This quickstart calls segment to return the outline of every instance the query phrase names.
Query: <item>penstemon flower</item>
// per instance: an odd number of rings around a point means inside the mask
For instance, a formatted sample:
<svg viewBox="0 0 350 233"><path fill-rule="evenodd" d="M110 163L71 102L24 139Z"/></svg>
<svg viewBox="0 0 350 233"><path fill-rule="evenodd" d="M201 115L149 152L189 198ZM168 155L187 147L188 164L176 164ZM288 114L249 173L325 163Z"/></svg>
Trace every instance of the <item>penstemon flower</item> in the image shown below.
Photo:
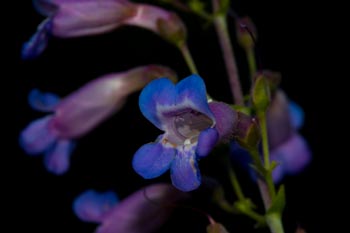
<svg viewBox="0 0 350 233"><path fill-rule="evenodd" d="M45 50L50 36L62 38L67 38L94 35L106 33L126 25L141 27L154 32L168 41L176 44L185 42L186 30L184 25L180 18L174 13L152 5L132 3L126 0L34 0L37 11L47 17L38 27L36 33L24 45L22 51L22 57L26 59L34 58L38 56Z"/></svg>
<svg viewBox="0 0 350 233"><path fill-rule="evenodd" d="M156 142L150 143L143 146L135 153L133 160L133 167L138 174L147 179L158 177L169 169L171 174L171 179L174 186L183 191L190 191L198 188L201 182L201 177L198 166L197 160L208 155L220 139L220 133L223 138L229 132L232 125L228 124L220 128L216 127L218 119L223 121L220 117L216 118L215 114L229 118L233 118L233 112L229 108L221 107L210 108L206 94L206 89L203 80L197 75L192 75L179 82L176 86L168 79L164 78L153 81L144 88L140 95L139 104L141 111L145 117L164 133L157 138Z"/></svg>
<svg viewBox="0 0 350 233"><path fill-rule="evenodd" d="M37 155L45 152L45 165L48 170L56 174L61 174L67 171L69 167L69 159L73 146L73 141L89 132L104 120L121 109L124 106L127 96L140 89L151 80L164 75L171 77L176 80L175 73L168 68L156 65L150 65L148 66L138 67L125 72L108 74L90 82L75 92L60 100L52 94L42 94L36 90L29 95L29 99L31 106L35 109L50 112L50 115L34 121L23 130L20 136L20 145L29 155Z"/></svg>
<svg viewBox="0 0 350 233"><path fill-rule="evenodd" d="M184 200L189 196L177 190L169 184L158 183L142 188L119 202L118 198L114 192L99 192L89 189L76 198L73 204L73 209L76 216L83 221L96 223L100 223L95 232L98 233L152 233L162 225L170 216L173 210L173 204L180 201Z"/></svg>
<svg viewBox="0 0 350 233"><path fill-rule="evenodd" d="M271 152L271 159L275 161L280 165L273 170L273 175L275 182L280 182L284 175L288 174L292 175L300 172L311 162L311 152L305 139L296 131L303 126L303 111L296 103L288 101L286 95L280 90L276 92L276 93L268 112L268 128Z"/></svg>

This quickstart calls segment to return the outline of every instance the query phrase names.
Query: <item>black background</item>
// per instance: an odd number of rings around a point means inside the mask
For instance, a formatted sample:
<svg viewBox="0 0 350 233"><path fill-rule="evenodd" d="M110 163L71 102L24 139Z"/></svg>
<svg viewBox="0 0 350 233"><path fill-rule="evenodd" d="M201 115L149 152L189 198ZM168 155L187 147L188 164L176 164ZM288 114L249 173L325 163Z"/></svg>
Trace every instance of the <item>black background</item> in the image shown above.
<svg viewBox="0 0 350 233"><path fill-rule="evenodd" d="M11 80L14 85L12 92L10 118L14 122L10 134L11 152L3 155L10 158L9 166L5 167L6 193L10 196L8 217L12 232L30 231L37 232L92 232L96 225L83 223L72 214L71 204L75 197L86 189L92 188L103 191L109 189L116 191L121 199L144 185L159 181L169 181L169 174L164 175L158 179L146 181L134 173L131 166L132 154L144 143L154 140L159 133L151 124L142 117L137 105L138 93L130 96L127 105L119 112L103 123L92 132L80 139L72 157L70 170L64 176L56 176L47 172L43 166L41 157L32 158L28 156L18 147L17 138L19 132L31 121L44 115L30 109L27 103L27 94L33 88L56 93L64 97L90 80L106 73L126 70L136 66L154 63L166 65L177 71L180 78L190 74L179 52L172 46L148 31L127 27L119 29L104 35L64 40L53 38L45 51L38 59L31 61L21 61L20 56L21 46L32 34L43 18L35 12L29 0L16 10L16 14L22 19L12 27L10 39L13 50L8 58L11 63ZM313 13L315 8L302 5L302 1L279 1L275 0L251 1L233 1L232 6L240 16L251 15L258 29L258 46L263 68L280 71L283 77L281 85L291 99L300 104L305 110L305 124L301 132L308 141L313 152L313 162L301 175L286 178L287 206L285 217L287 232L292 232L297 224L306 228L307 232L323 232L325 221L331 213L326 210L330 196L329 188L340 187L329 177L330 169L336 167L336 160L329 159L330 151L336 153L329 140L332 135L334 122L330 119L329 112L324 106L332 103L333 87L326 69L327 65L323 58L328 46L319 40L327 33L327 20ZM182 15L189 23L188 43L200 73L206 82L208 92L218 100L231 102L230 92L223 62L220 56L220 50L212 26L202 31L200 19L186 15ZM178 209L173 217L160 232L205 232L206 220L199 214ZM192 202L205 211L213 211L213 215L218 221L222 220L231 232L251 232L251 222L244 217L229 216L212 207L199 203L206 198L198 194ZM225 179L215 158L208 158L200 162L201 172ZM243 52L234 44L241 76L247 76L247 70ZM242 178L249 195L258 198L256 191L247 178ZM234 39L233 19L231 20L231 32Z"/></svg>

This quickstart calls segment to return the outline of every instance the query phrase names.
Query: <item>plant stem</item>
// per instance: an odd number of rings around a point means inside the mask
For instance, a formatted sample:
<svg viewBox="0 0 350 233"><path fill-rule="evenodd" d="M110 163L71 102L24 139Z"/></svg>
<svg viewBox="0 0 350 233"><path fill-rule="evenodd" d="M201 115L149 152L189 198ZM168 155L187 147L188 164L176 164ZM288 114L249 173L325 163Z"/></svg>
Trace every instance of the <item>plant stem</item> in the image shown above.
<svg viewBox="0 0 350 233"><path fill-rule="evenodd" d="M235 172L229 161L228 161L227 165L228 169L229 177L235 193L237 197L240 201L243 201L247 198L245 198L240 185Z"/></svg>
<svg viewBox="0 0 350 233"><path fill-rule="evenodd" d="M257 182L261 197L262 197L263 202L265 210L266 211L267 211L271 204L271 199L268 188L266 183L261 177L257 178Z"/></svg>
<svg viewBox="0 0 350 233"><path fill-rule="evenodd" d="M266 113L264 112L262 112L258 114L258 117L261 131L262 143L263 155L264 161L264 165L267 170L270 168L269 150L268 139L267 123L266 118Z"/></svg>
<svg viewBox="0 0 350 233"><path fill-rule="evenodd" d="M269 150L268 139L267 123L266 118L266 112L260 112L259 114L258 112L258 117L261 131L262 143L263 154L264 162L264 166L267 171L267 174L265 174L265 180L268 187L268 189L272 199L274 198L276 193L272 177L272 172L270 166Z"/></svg>
<svg viewBox="0 0 350 233"><path fill-rule="evenodd" d="M226 15L222 14L219 14L214 17L214 24L219 38L219 42L221 47L227 72L229 77L230 86L234 99L234 103L238 105L244 105L244 100L242 92L239 78L238 71L234 54L233 47L232 47L229 33L226 19ZM218 11L219 5L218 0L213 0L213 4L214 12Z"/></svg>
<svg viewBox="0 0 350 233"><path fill-rule="evenodd" d="M248 62L249 69L251 80L252 84L253 82L253 78L257 71L257 68L255 55L254 50L253 48L248 48L250 49L246 49L247 62Z"/></svg>
<svg viewBox="0 0 350 233"><path fill-rule="evenodd" d="M242 210L241 209L242 213L251 218L257 222L261 224L266 224L266 220L265 220L264 216L261 215L257 213L251 209L244 209L246 210Z"/></svg>
<svg viewBox="0 0 350 233"><path fill-rule="evenodd" d="M281 216L278 214L269 214L271 215L267 215L266 220L269 227L272 233L284 233L283 224L282 226Z"/></svg>
<svg viewBox="0 0 350 233"><path fill-rule="evenodd" d="M196 74L198 74L198 71L192 57L190 52L186 44L185 43L180 46L179 47L180 50L189 69L191 73Z"/></svg>

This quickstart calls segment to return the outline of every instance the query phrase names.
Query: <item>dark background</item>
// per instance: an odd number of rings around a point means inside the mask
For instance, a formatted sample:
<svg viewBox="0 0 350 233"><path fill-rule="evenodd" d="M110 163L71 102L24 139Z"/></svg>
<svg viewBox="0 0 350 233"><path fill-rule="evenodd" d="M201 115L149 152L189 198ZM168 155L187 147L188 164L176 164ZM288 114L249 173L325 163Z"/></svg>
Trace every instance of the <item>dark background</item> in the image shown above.
<svg viewBox="0 0 350 233"><path fill-rule="evenodd" d="M12 91L14 101L9 116L15 122L10 133L10 142L11 152L3 155L10 158L10 162L5 164L6 192L10 196L8 217L12 232L30 231L37 232L92 232L96 225L83 223L73 215L71 204L75 197L85 190L91 188L103 191L109 189L116 191L121 199L143 186L158 181L169 181L169 174L147 182L133 172L131 165L132 154L144 143L154 140L159 133L153 126L142 117L137 105L138 93L131 96L124 108L93 131L79 140L71 160L71 168L64 176L56 176L48 173L43 166L41 157L32 158L26 155L18 146L17 140L18 134L29 122L44 115L30 109L27 103L27 94L33 88L56 93L64 97L90 80L106 73L126 70L136 66L154 63L166 65L176 70L181 78L190 74L179 52L172 46L148 31L129 27L122 28L104 35L64 40L53 38L44 53L37 60L25 61L20 60L20 50L23 42L27 41L43 18L35 12L29 0L16 11L21 18L11 30L11 53L8 58L11 63L11 84L15 84ZM280 71L283 77L281 85L291 99L300 104L305 110L305 124L301 132L308 141L313 152L313 162L301 175L286 178L287 206L285 217L287 232L292 232L297 223L306 228L307 232L324 232L324 221L331 212L327 210L330 188L339 186L329 177L330 169L336 167L336 160L329 159L330 151L336 152L329 140L332 135L333 122L324 106L329 104L333 91L329 81L330 77L326 70L327 64L322 58L327 50L326 45L319 40L327 32L321 29L327 26L327 21L313 12L314 8L306 6L300 1L279 1L275 0L252 1L233 1L232 6L240 16L250 15L258 28L258 46L263 68ZM220 56L220 50L212 27L202 30L200 21L196 17L182 15L189 24L188 42L199 71L206 82L208 91L215 99L231 102L230 92L223 62ZM173 217L160 232L205 232L206 220L196 213L178 209ZM206 211L211 211L218 221L222 220L231 232L251 232L252 222L243 217L228 216L216 209L200 202L206 197L197 192L192 204ZM201 171L205 174L218 174L218 178L226 181L219 165L212 157L200 162ZM247 69L243 52L235 45L241 76L247 76ZM247 178L241 177L249 195L258 200L257 191ZM234 39L234 27L231 32Z"/></svg>

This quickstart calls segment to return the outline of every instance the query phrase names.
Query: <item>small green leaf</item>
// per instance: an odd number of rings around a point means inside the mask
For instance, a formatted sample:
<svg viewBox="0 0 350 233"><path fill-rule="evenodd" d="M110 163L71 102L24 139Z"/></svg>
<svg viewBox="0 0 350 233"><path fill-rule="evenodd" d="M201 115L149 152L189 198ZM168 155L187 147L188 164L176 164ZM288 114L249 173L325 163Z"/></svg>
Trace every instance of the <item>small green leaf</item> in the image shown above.
<svg viewBox="0 0 350 233"><path fill-rule="evenodd" d="M280 163L275 161L272 161L270 165L270 166L271 171L270 169L271 173L276 167L280 165Z"/></svg>
<svg viewBox="0 0 350 233"><path fill-rule="evenodd" d="M211 223L211 224L207 226L206 231L207 229L207 233L229 233L226 229L222 224L218 223L214 222L216 223Z"/></svg>
<svg viewBox="0 0 350 233"><path fill-rule="evenodd" d="M281 185L275 197L272 201L272 203L270 207L267 212L267 215L273 215L278 214L276 215L281 215L285 206L285 189L283 185Z"/></svg>
<svg viewBox="0 0 350 233"><path fill-rule="evenodd" d="M265 112L268 106L269 106L270 100L271 95L269 85L267 80L265 76L261 74L262 75L257 76L254 83L252 91L252 101L255 107L258 112Z"/></svg>

